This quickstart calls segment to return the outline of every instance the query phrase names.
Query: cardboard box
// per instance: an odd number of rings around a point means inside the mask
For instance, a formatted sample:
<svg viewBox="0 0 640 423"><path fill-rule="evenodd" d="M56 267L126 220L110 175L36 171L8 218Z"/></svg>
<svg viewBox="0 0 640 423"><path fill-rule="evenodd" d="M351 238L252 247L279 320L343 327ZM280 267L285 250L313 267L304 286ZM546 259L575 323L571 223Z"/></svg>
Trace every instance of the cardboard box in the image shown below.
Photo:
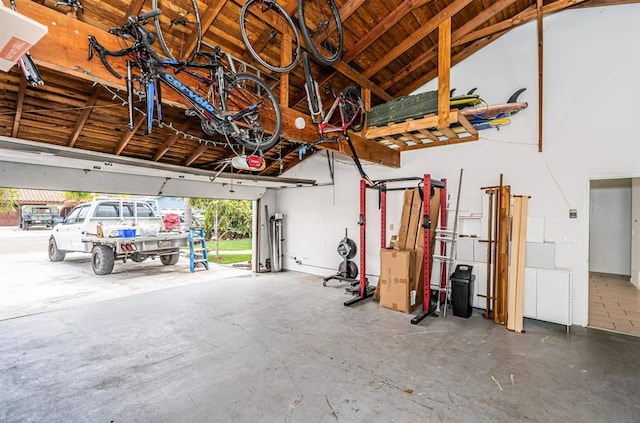
<svg viewBox="0 0 640 423"><path fill-rule="evenodd" d="M414 310L416 303L416 297L422 294L414 293L412 302L411 288L414 286L414 281L416 253L414 250L398 250L382 249L380 259L381 267L379 283L380 289L380 305L384 307L408 313Z"/></svg>

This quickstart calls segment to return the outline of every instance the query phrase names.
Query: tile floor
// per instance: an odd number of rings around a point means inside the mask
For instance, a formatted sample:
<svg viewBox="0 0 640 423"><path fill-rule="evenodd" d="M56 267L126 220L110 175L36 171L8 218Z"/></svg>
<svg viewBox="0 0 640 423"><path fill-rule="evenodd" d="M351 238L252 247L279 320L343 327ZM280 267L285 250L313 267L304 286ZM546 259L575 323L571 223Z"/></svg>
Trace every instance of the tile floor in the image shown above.
<svg viewBox="0 0 640 423"><path fill-rule="evenodd" d="M615 275L591 272L590 277L589 302L589 326L640 336L640 290L629 282L629 276Z"/></svg>

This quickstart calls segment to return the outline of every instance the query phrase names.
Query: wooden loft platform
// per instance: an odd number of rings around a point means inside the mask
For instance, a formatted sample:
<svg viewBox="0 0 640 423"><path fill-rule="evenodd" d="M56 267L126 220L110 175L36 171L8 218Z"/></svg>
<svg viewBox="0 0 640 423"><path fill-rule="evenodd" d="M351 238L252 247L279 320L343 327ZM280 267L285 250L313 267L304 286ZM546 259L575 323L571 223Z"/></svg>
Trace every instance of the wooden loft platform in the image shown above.
<svg viewBox="0 0 640 423"><path fill-rule="evenodd" d="M439 146L478 140L478 132L465 116L456 109L452 109L449 114L450 126L441 126L441 117L436 114L430 114L418 119L408 119L402 122L390 124L378 127L368 127L362 134L365 138L373 140L395 150L402 151Z"/></svg>

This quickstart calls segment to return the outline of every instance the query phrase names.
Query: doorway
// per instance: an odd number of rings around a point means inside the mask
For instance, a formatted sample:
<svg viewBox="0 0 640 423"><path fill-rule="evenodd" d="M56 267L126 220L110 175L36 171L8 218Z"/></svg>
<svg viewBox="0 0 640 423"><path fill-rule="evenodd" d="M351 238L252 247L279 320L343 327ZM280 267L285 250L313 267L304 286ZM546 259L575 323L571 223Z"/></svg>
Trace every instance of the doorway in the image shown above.
<svg viewBox="0 0 640 423"><path fill-rule="evenodd" d="M638 258L640 251L638 219L640 221L640 178L623 178L619 179L595 180L590 181L589 242L589 326L633 335L640 336L640 289L638 289Z"/></svg>

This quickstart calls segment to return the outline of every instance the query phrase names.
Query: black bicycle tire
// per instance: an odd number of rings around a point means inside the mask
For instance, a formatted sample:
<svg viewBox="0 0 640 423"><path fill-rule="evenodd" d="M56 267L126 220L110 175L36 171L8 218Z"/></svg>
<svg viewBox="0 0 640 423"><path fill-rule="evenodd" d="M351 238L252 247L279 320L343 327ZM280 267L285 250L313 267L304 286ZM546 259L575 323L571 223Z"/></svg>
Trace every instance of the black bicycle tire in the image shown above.
<svg viewBox="0 0 640 423"><path fill-rule="evenodd" d="M185 59L180 57L175 57L165 40L165 37L162 31L161 24L162 15L154 16L154 24L156 31L156 37L162 49L168 58L176 60ZM197 5L197 0L191 0L191 3L195 18L196 26L196 44L193 52L188 53L198 52L200 49L202 38L202 31L199 11ZM163 10L158 4L159 0L152 0L152 8Z"/></svg>
<svg viewBox="0 0 640 423"><path fill-rule="evenodd" d="M326 57L322 52L325 48L319 48L314 44L312 35L309 28L305 25L305 6L312 0L298 0L298 16L300 28L303 37L309 50L323 65L331 66L335 64L341 59L343 51L344 37L342 23L339 12L334 0L320 0L322 1L326 1L329 6L332 13L332 18L335 23L338 37L338 45L335 54Z"/></svg>
<svg viewBox="0 0 640 423"><path fill-rule="evenodd" d="M365 118L365 113L363 101L356 87L350 86L344 89L344 94L345 98L350 97L350 101L358 103L359 109L356 116L354 120L348 128L356 132L363 130ZM351 117L347 118L345 115L345 120L347 121L351 120Z"/></svg>
<svg viewBox="0 0 640 423"><path fill-rule="evenodd" d="M313 118L314 117L320 114L319 94L316 89L316 84L314 79L311 70L310 60L307 53L303 51L303 65L305 77L305 85L307 93L308 99L308 105Z"/></svg>
<svg viewBox="0 0 640 423"><path fill-rule="evenodd" d="M264 151L274 146L279 140L282 127L282 115L277 98L267 84L255 75L243 73L239 73L234 76L234 80L228 83L233 85L239 81L246 80L252 81L258 85L267 95L273 108L273 112L275 119L275 126L273 132L268 140L254 141L256 140L248 140L241 136L233 136L234 139L240 144L253 150Z"/></svg>
<svg viewBox="0 0 640 423"><path fill-rule="evenodd" d="M292 70L298 63L300 54L300 45L298 32L292 19L280 5L276 1L254 0L248 0L242 7L240 13L240 25L241 35L245 45L253 58L267 69L276 72L287 72ZM280 14L282 18L286 21L289 26L294 37L292 41L295 46L290 64L284 65L278 65L270 63L263 59L250 42L246 27L247 21L247 12L251 6L256 3L264 4L268 3L276 13Z"/></svg>

